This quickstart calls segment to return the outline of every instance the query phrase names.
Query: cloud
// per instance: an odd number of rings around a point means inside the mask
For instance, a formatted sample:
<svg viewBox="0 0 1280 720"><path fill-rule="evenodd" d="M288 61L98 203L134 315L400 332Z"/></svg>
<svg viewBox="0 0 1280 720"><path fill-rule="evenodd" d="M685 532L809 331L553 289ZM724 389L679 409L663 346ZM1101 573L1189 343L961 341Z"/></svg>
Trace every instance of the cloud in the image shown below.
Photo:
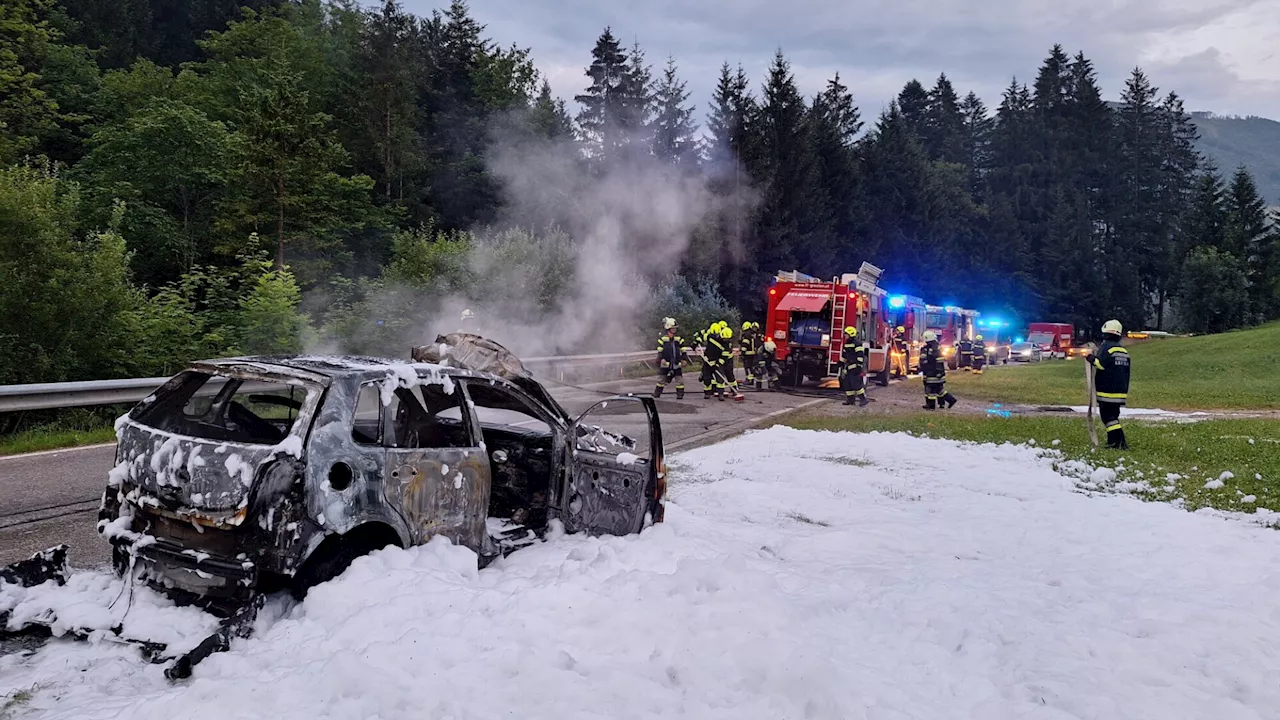
<svg viewBox="0 0 1280 720"><path fill-rule="evenodd" d="M811 94L838 70L867 116L874 116L912 77L928 84L944 71L962 93L973 89L992 106L1013 75L1030 82L1052 44L1061 43L1070 54L1080 50L1095 63L1107 98L1118 98L1130 69L1141 64L1162 91L1179 91L1190 109L1280 117L1280 54L1280 17L1267 0L1124 0L1102 3L1091 0L989 0L983 3L940 0L792 0L788 4L767 0L633 0L625 3L590 0L471 0L472 13L498 42L529 47L557 94L569 100L586 85L583 73L596 37L607 24L626 45L638 40L656 67L669 55L674 56L703 117L721 62L742 63L759 86L774 51L780 47L791 60L802 90ZM425 15L440 4L424 0L405 0L406 9Z"/></svg>

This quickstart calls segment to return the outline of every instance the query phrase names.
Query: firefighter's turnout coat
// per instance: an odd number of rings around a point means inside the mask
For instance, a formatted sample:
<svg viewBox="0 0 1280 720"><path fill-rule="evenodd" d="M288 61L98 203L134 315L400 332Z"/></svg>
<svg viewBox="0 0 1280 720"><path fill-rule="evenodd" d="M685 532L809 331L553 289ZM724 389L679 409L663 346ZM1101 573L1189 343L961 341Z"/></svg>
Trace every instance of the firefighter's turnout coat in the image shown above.
<svg viewBox="0 0 1280 720"><path fill-rule="evenodd" d="M1122 406L1126 403L1130 380L1130 358L1127 350L1115 341L1108 340L1101 345L1092 359L1096 372L1094 381L1097 400L1100 404L1108 403Z"/></svg>

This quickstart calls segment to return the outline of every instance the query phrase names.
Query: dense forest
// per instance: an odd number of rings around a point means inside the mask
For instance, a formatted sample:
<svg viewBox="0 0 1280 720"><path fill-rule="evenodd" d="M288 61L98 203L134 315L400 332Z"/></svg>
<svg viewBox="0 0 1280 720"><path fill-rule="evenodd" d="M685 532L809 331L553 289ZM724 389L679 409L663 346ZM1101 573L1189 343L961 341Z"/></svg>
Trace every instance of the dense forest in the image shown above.
<svg viewBox="0 0 1280 720"><path fill-rule="evenodd" d="M424 18L407 13L394 0L372 9L347 0L7 0L0 19L0 383L158 375L198 356L324 350L407 355L408 345L456 329L460 310L471 307L497 338L524 352L644 347L664 314L694 326L717 316L759 316L769 278L781 268L828 276L874 261L892 289L1032 320L1064 320L1088 329L1115 315L1129 325L1208 332L1260 322L1280 315L1280 239L1248 171L1210 166L1195 150L1196 130L1181 101L1135 68L1114 107L1105 101L1090 59L1054 46L1029 82L1013 80L994 110L941 75L927 84L912 80L878 118L862 117L852 90L836 75L813 97L803 95L781 51L761 79L725 63L710 108L695 108L673 58L656 64L608 28L583 53L583 90L568 103L554 96L527 50L492 42L461 0Z"/></svg>

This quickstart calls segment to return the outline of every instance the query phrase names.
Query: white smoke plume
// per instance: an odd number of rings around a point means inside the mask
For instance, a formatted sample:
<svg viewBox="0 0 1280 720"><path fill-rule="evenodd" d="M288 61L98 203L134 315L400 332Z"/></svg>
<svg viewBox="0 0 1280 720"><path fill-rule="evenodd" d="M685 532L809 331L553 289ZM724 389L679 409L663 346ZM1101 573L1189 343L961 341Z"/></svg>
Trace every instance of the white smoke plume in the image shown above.
<svg viewBox="0 0 1280 720"><path fill-rule="evenodd" d="M565 241L543 230L553 221L572 239L572 278L548 308L538 289L545 279L527 257L504 255L500 232L488 227L474 230L480 240L466 259L472 274L494 292L477 292L477 288L438 294L418 289L386 287L387 302L374 302L371 307L414 308L419 317L390 319L401 329L394 341L403 344L397 355L407 353L410 345L430 343L437 335L467 329L497 341L523 357L648 349L660 330L652 314L654 285L679 270L697 232L719 234L728 217L749 212L756 195L745 185L735 194L713 191L711 178L697 170L682 169L646 156L622 163L604 173L591 173L574 143L505 139L496 143L489 156L489 170L503 186L503 211L497 226L526 228L549 238L546 253L564 249ZM461 321L464 309L473 311L476 320L467 328ZM403 303L405 293L431 295ZM336 343L331 338L324 349L332 349Z"/></svg>

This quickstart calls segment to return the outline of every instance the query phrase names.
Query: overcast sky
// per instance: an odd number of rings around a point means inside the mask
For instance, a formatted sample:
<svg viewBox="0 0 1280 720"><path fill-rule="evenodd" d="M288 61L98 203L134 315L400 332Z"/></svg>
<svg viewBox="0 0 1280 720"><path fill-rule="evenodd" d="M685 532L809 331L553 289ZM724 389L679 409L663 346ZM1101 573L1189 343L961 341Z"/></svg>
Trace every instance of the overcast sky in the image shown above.
<svg viewBox="0 0 1280 720"><path fill-rule="evenodd" d="M918 78L928 86L944 71L961 94L973 89L993 108L1013 75L1030 83L1053 43L1061 43L1070 55L1080 50L1096 64L1105 98L1117 100L1126 74L1140 65L1161 92L1178 91L1189 109L1280 119L1280 3L1275 0L750 0L470 0L472 15L487 26L487 35L505 46L514 43L530 49L539 69L576 113L572 97L587 85L584 73L595 40L606 25L626 44L638 41L657 71L668 55L675 57L703 120L721 62L745 65L757 92L773 52L780 47L790 60L801 90L810 96L836 71L850 87L865 119L872 120L909 79ZM402 0L406 9L422 16L448 4L443 0Z"/></svg>

